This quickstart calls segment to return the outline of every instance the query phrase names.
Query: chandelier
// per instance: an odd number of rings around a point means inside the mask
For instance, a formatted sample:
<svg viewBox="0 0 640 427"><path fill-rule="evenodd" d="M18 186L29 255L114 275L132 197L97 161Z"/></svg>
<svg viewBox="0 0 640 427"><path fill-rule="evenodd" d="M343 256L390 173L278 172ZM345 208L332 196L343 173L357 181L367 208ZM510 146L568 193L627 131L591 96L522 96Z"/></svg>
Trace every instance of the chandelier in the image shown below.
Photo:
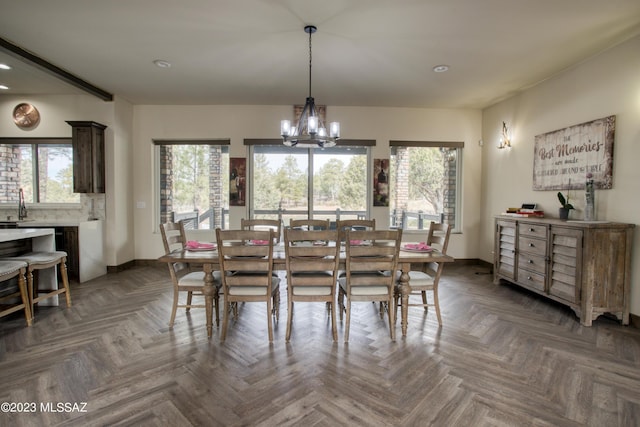
<svg viewBox="0 0 640 427"><path fill-rule="evenodd" d="M313 148L317 147L322 148L335 146L340 136L340 126L339 122L330 122L328 133L316 108L314 99L311 95L312 44L312 34L316 32L317 28L312 25L304 26L304 30L309 36L309 93L300 117L296 125L292 125L290 120L281 120L281 135L283 139L283 144L288 146L295 147Z"/></svg>

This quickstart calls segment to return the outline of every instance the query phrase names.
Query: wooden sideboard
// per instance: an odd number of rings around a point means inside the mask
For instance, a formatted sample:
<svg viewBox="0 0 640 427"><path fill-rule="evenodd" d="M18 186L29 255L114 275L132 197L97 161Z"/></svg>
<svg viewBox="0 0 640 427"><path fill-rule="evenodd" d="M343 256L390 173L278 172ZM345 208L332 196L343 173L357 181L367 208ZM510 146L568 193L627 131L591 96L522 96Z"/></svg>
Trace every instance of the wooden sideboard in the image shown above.
<svg viewBox="0 0 640 427"><path fill-rule="evenodd" d="M593 320L605 313L612 313L625 325L629 325L629 315L631 256L634 224L597 221L592 222L504 216L496 216L495 221L494 284L502 279L514 283L546 297L571 307L584 326L591 326Z"/></svg>

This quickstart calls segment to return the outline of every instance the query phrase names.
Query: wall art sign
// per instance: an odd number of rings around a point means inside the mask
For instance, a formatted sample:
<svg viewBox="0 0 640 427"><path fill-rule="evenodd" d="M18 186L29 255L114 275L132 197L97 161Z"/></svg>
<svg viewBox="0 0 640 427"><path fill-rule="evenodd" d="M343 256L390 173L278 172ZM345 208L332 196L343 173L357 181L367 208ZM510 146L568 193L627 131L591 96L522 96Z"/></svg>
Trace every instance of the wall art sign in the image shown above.
<svg viewBox="0 0 640 427"><path fill-rule="evenodd" d="M373 186L374 202L374 206L389 206L389 159L374 159Z"/></svg>
<svg viewBox="0 0 640 427"><path fill-rule="evenodd" d="M246 200L246 158L230 158L230 165L229 170L230 174L229 179L229 202L230 206L245 206Z"/></svg>
<svg viewBox="0 0 640 427"><path fill-rule="evenodd" d="M533 179L533 190L553 190L584 189L587 173L592 173L595 188L602 189L612 189L613 161L613 151L616 115L614 115L535 136Z"/></svg>

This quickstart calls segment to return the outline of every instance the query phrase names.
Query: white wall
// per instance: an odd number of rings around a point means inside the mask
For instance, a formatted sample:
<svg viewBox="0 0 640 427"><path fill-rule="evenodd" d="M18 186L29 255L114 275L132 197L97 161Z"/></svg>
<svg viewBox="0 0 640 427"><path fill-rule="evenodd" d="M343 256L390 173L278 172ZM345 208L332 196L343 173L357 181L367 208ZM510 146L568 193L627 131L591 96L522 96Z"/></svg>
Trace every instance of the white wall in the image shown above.
<svg viewBox="0 0 640 427"><path fill-rule="evenodd" d="M154 164L154 151L151 141L155 139L177 138L182 139L231 138L230 155L236 157L247 156L247 148L243 144L244 138L278 138L280 120L292 116L292 106L134 106L134 146L133 155L135 162L133 177L135 252L135 259L153 259L161 255L163 250L158 228L158 179ZM479 110L451 110L395 108L339 107L327 106L327 120L340 120L342 137L350 139L376 139L377 144L373 151L373 158L389 158L388 140L464 141L463 170L462 233L452 236L449 248L452 255L457 258L477 258L480 194L481 150L477 143L481 136L481 114ZM388 208L371 207L372 215L382 227L388 224ZM248 207L231 207L232 226L238 226L240 218L248 216Z"/></svg>
<svg viewBox="0 0 640 427"><path fill-rule="evenodd" d="M613 176L613 188L609 190L596 190L597 219L640 224L640 168L637 163L640 158L640 37L636 37L520 94L484 110L482 127L484 142L481 179L482 193L479 258L489 262L493 261L493 216L512 206L519 206L523 202L537 202L549 217L558 217L557 191L532 191L534 136L611 115L616 115ZM640 315L640 230L635 230L631 290L631 313ZM513 132L512 150L496 150L503 119ZM574 214L581 218L585 198L582 192L572 190L571 198L578 211Z"/></svg>

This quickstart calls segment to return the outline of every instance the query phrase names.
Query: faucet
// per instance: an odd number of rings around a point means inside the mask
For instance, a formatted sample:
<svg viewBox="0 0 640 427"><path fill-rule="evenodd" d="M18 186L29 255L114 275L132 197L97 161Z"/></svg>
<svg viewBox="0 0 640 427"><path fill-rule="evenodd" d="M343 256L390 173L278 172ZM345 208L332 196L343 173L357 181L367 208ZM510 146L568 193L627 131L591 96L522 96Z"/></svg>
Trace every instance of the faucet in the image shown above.
<svg viewBox="0 0 640 427"><path fill-rule="evenodd" d="M25 203L24 195L23 190L21 187L19 190L18 217L18 219L21 220L25 219L27 216L27 211Z"/></svg>

